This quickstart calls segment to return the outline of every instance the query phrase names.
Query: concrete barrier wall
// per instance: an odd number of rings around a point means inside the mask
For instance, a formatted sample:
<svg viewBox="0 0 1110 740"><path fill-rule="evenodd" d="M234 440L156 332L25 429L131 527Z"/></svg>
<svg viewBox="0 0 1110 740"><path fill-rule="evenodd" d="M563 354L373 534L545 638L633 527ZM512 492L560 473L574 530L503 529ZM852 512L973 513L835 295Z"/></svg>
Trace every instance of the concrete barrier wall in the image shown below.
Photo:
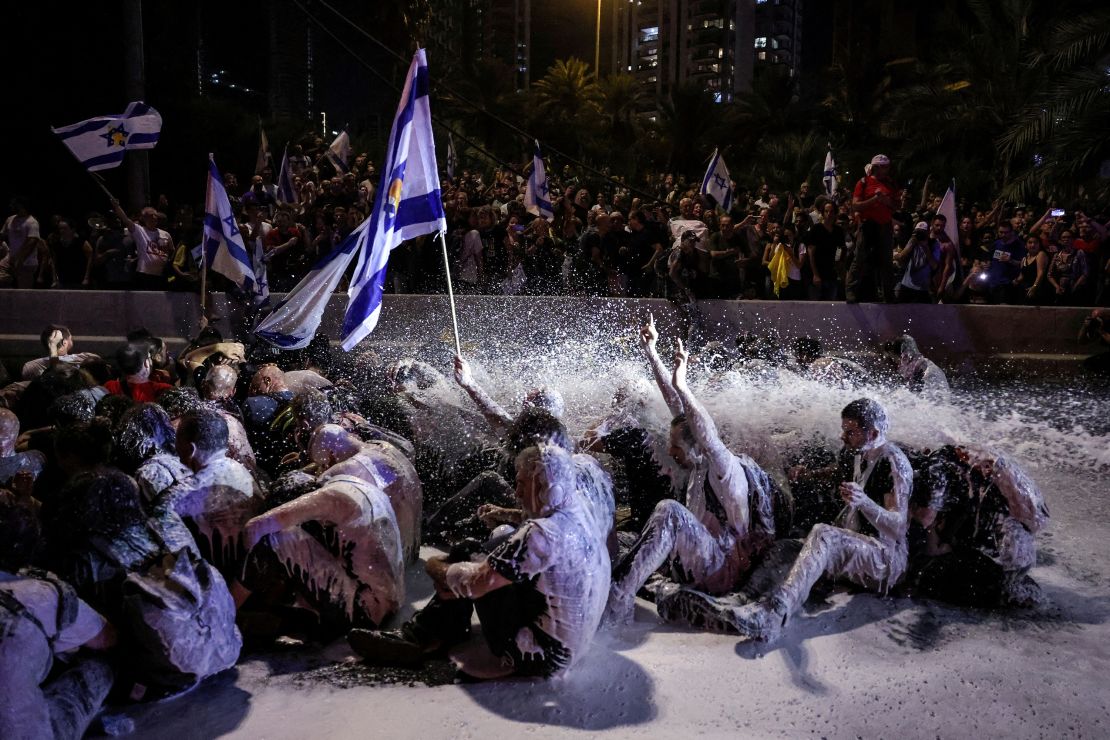
<svg viewBox="0 0 1110 740"><path fill-rule="evenodd" d="M707 339L729 340L741 331L778 331L784 338L805 335L822 337L829 344L851 350L872 347L907 330L928 355L947 362L998 355L1028 359L1074 360L1094 350L1094 346L1080 346L1075 339L1088 309L1072 308L953 305L894 305L769 301L706 301L699 304L703 329ZM37 335L47 323L67 325L78 339L77 350L112 353L129 329L141 326L177 345L197 331L198 297L183 293L39 290L0 290L0 354L9 363L43 355ZM630 336L650 311L663 331L673 332L684 319L673 304L659 299L589 299L570 297L457 296L462 341L490 345L544 342L559 338ZM446 296L386 295L379 328L367 341L368 345L384 342L420 345L430 341L449 340L451 323ZM337 294L330 302L322 327L336 340L347 296ZM229 333L235 309L224 294L213 296L219 327Z"/></svg>

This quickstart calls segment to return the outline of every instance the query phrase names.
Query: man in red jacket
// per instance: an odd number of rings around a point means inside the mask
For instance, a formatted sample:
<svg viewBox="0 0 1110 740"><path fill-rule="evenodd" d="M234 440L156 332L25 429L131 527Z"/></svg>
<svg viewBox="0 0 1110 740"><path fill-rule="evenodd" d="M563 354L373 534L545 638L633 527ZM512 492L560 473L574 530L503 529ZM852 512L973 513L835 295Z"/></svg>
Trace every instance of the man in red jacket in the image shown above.
<svg viewBox="0 0 1110 740"><path fill-rule="evenodd" d="M902 190L890 176L890 159L885 155L877 154L872 159L866 174L855 186L852 203L853 210L859 214L861 221L860 233L855 244L855 253L846 278L846 299L850 303L873 298L885 302L894 302L892 268L893 236L892 221Z"/></svg>

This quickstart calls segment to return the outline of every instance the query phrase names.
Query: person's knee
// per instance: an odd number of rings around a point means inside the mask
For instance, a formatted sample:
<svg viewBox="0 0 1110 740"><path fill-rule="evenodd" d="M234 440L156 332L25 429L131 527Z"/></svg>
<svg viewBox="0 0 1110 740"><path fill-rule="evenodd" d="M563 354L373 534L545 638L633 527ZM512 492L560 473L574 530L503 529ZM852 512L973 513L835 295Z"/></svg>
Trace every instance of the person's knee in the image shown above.
<svg viewBox="0 0 1110 740"><path fill-rule="evenodd" d="M808 540L815 543L821 543L828 544L835 536L837 528L831 525L824 523L815 523L809 533Z"/></svg>
<svg viewBox="0 0 1110 740"><path fill-rule="evenodd" d="M659 502L656 506L648 522L676 524L682 520L687 510L683 505L672 499L666 499Z"/></svg>

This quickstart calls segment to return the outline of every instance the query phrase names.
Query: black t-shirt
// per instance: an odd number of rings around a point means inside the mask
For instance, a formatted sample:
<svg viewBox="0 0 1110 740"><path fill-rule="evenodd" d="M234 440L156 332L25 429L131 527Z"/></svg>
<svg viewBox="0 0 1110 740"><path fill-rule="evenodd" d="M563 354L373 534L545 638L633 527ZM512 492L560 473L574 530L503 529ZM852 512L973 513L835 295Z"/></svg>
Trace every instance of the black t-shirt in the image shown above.
<svg viewBox="0 0 1110 740"><path fill-rule="evenodd" d="M805 243L808 249L812 251L818 275L823 280L835 280L837 276L836 271L836 256L837 250L845 246L845 235L843 229L835 223L830 231L822 224L817 224L806 233Z"/></svg>

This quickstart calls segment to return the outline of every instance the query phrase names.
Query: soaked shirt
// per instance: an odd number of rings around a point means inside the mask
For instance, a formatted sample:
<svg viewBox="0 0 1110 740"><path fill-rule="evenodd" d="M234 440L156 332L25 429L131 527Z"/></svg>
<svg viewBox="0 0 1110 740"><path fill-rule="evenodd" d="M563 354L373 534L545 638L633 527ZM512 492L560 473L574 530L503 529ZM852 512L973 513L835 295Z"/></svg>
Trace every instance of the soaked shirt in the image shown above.
<svg viewBox="0 0 1110 740"><path fill-rule="evenodd" d="M210 461L189 480L173 487L163 494L163 502L182 518L194 536L202 556L215 567L229 583L239 579L243 560L246 554L242 536L242 531L247 521L255 515L262 502L262 491L250 471L241 464L225 456L219 456Z"/></svg>
<svg viewBox="0 0 1110 740"><path fill-rule="evenodd" d="M296 522L263 540L291 578L300 582L306 595L323 617L350 626L376 627L397 611L405 597L401 535L392 505L383 491L361 479L346 475L335 475L322 488L272 510L265 516Z"/></svg>
<svg viewBox="0 0 1110 740"><path fill-rule="evenodd" d="M486 559L490 567L508 580L531 588L543 605L538 617L530 624L520 629L515 638L515 646L522 655L536 657L541 661L543 674L552 675L564 672L585 652L597 629L609 592L611 567L604 540L598 537L591 512L582 497L574 498L549 516L529 520L509 539L496 548Z"/></svg>

